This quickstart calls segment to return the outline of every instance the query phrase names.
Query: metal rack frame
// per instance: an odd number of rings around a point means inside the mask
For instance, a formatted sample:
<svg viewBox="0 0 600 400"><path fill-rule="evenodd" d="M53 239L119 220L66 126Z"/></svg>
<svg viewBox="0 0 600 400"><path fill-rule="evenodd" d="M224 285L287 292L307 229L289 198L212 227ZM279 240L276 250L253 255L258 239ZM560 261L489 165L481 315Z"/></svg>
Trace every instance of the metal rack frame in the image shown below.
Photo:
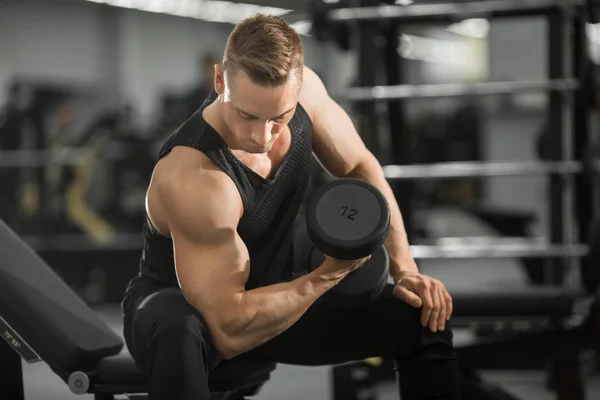
<svg viewBox="0 0 600 400"><path fill-rule="evenodd" d="M409 234L412 229L410 201L401 193L410 192L411 181L418 179L449 179L461 177L483 177L533 175L541 174L548 175L549 223L548 244L536 250L536 256L547 255L547 284L562 285L566 259L572 256L581 257L586 256L589 225L593 218L592 195L590 180L598 171L598 162L587 158L586 151L590 141L588 114L585 91L585 18L589 5L586 0L489 0L439 4L384 5L359 7L329 8L320 17L334 29L352 27L358 35L359 85L348 90L346 99L354 102L371 128L376 130L382 122L375 111L376 103L386 103L389 131L394 133L391 137L391 165L385 165L384 171L393 188L402 180L403 191L395 190L398 201L406 215L405 220ZM443 163L428 165L401 165L407 161L406 146L404 102L409 99L425 99L435 97L479 96L529 92L548 92L547 114L550 155L548 162L494 163L475 162L467 163ZM485 82L464 84L410 85L403 84L403 69L397 51L400 28L411 24L455 22L471 18L510 18L545 16L548 22L547 51L547 80L512 82ZM437 254L427 247L427 253L436 257L448 254ZM378 145L378 140L366 141L369 146ZM380 66L375 62L382 53L383 58ZM574 233L569 230L573 225L578 225ZM574 190L567 194L571 181ZM383 74L386 82L377 82ZM376 156L380 149L374 147Z"/></svg>

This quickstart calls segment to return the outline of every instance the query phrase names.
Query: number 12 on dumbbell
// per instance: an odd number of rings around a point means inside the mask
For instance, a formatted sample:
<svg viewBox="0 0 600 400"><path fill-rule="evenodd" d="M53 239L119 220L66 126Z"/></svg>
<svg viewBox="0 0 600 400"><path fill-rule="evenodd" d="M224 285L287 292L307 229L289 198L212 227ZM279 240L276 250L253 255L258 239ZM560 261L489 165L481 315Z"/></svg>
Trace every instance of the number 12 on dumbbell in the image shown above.
<svg viewBox="0 0 600 400"><path fill-rule="evenodd" d="M349 206L343 206L341 215L346 217L346 218L354 221L354 218L357 214L358 216L358 210L357 210L353 208L349 209Z"/></svg>
<svg viewBox="0 0 600 400"><path fill-rule="evenodd" d="M317 247L326 254L332 257L345 260L362 258L374 253L378 248L382 246L389 233L390 225L390 210L384 195L374 186L363 180L351 178L342 178L330 182L320 187L308 203L307 212L307 226L310 237Z"/></svg>

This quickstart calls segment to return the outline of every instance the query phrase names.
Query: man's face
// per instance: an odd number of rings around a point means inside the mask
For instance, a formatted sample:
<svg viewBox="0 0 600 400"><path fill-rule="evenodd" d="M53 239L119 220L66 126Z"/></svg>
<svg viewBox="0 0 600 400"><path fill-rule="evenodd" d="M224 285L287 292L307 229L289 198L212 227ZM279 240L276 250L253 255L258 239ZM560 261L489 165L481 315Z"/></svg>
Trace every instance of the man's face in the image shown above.
<svg viewBox="0 0 600 400"><path fill-rule="evenodd" d="M276 87L266 87L253 83L244 72L238 72L235 77L228 77L223 82L223 103L224 120L235 139L240 149L249 153L264 153L268 152L294 115L301 87L301 79L295 75L285 83Z"/></svg>

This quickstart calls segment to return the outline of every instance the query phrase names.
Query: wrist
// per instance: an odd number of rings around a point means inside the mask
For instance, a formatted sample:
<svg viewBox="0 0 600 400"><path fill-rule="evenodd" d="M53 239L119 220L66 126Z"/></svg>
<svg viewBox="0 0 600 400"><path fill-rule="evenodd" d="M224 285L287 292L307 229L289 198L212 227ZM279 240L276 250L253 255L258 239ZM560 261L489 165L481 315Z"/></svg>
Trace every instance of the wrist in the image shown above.
<svg viewBox="0 0 600 400"><path fill-rule="evenodd" d="M418 268L410 250L410 246L406 237L400 240L396 238L392 240L389 236L385 245L389 255L390 261L390 273L394 279L396 275L400 275L406 273L419 273Z"/></svg>
<svg viewBox="0 0 600 400"><path fill-rule="evenodd" d="M399 281L399 280L408 275L412 275L419 274L418 268L414 260L410 259L412 260L408 260L401 262L390 262L390 274L395 282Z"/></svg>
<svg viewBox="0 0 600 400"><path fill-rule="evenodd" d="M325 264L323 264L311 272L306 276L309 285L319 292L328 290L339 283L347 274L347 272L339 271L331 271L326 269Z"/></svg>

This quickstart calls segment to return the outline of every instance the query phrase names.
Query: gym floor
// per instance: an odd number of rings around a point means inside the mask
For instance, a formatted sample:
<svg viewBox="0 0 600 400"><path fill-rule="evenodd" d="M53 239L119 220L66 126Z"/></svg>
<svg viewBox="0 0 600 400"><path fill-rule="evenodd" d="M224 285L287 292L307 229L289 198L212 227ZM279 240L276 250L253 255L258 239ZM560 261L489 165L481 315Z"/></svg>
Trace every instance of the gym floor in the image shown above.
<svg viewBox="0 0 600 400"><path fill-rule="evenodd" d="M503 259L481 261L477 260L455 260L421 263L423 272L442 280L451 291L477 290L505 285L510 287L525 285L525 276L515 260ZM327 400L331 398L330 367L303 367L280 365L257 398L261 400L283 400L302 399ZM66 385L43 363L24 365L25 391L27 400L47 400L92 399L94 396L77 396L70 393ZM551 400L555 398L552 392L545 389L545 375L541 372L495 371L483 373L486 378L522 399ZM431 215L432 219L452 221L452 230L461 231L463 235L489 234L479 223L454 211L441 210ZM120 335L122 331L121 313L117 305L97 308L98 313ZM587 399L600 399L600 374L587 374L586 379ZM387 400L398 399L397 389L393 383L378 387L379 400ZM456 344L469 340L469 331L456 331Z"/></svg>

